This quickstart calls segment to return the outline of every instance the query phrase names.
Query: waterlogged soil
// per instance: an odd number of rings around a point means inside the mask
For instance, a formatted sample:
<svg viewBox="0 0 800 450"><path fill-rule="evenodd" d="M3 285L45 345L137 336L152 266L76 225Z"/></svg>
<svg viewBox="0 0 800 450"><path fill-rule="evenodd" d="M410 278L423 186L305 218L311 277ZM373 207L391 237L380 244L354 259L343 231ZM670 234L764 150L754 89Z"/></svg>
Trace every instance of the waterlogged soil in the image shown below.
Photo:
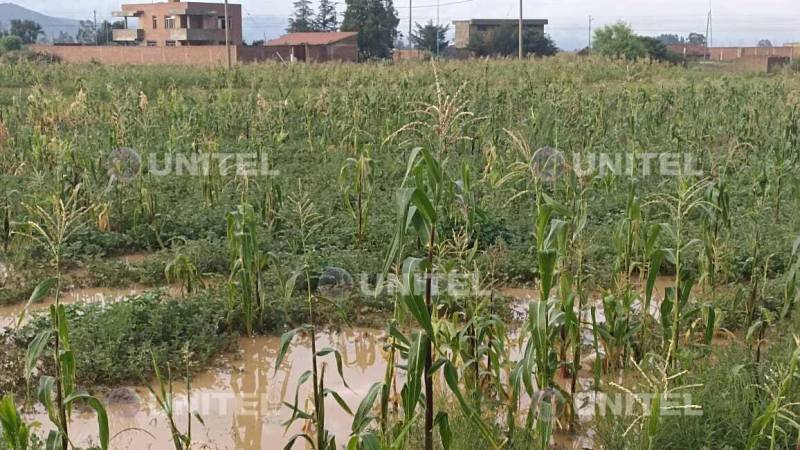
<svg viewBox="0 0 800 450"><path fill-rule="evenodd" d="M60 293L59 298L59 303L63 304L116 302L121 301L128 297L139 294L148 290L154 290L154 288L137 285L133 285L123 288L78 288ZM9 305L0 306L0 328L4 328L13 327L17 322L22 312L25 308L27 302L22 302ZM50 305L55 304L55 295L49 295L39 302L30 304L26 318L31 313L49 308ZM177 293L176 289L170 288L170 293Z"/></svg>
<svg viewBox="0 0 800 450"><path fill-rule="evenodd" d="M215 366L191 378L191 398L187 394L187 383L176 374L173 389L175 422L180 430L186 432L191 421L192 439L199 444L197 448L230 449L282 448L295 433L306 431L304 421L285 426L292 413L285 403L294 403L296 398L300 409L309 409L310 381L297 388L298 379L311 368L310 336L298 334L280 369L274 369L281 340L277 335L240 339L237 353L222 356ZM326 358L324 364L326 387L337 391L353 411L374 383L383 379L387 361L384 349L385 331L359 328L317 335L317 350L330 347L342 353L344 382L337 372L332 354ZM112 447L122 449L173 449L170 429L167 418L146 385L118 387L100 396L108 410L111 427ZM73 290L62 294L60 301L64 303L122 301L127 297L146 291L144 286L132 286L122 289L94 288ZM97 443L97 428L95 416L90 410L78 410L73 414L70 429L72 439L78 446L89 446ZM352 417L343 411L330 396L326 401L326 428L339 438L339 444L343 444L350 431ZM575 433L559 432L553 437L556 448L592 448L591 429ZM581 410L582 422L591 418L584 415L593 410L593 400L590 393L592 381L587 371L581 371L578 381L579 391L584 391ZM523 317L527 312L526 303L539 297L535 290L507 289L501 293L519 300L514 304L516 313ZM25 305L19 304L0 308L0 326L11 326ZM28 415L38 433L44 436L51 427L43 410ZM51 295L40 303L31 305L31 310L44 309L55 301ZM568 391L570 378L560 378L559 383ZM402 384L402 371L398 371L398 382ZM153 381L152 388L158 392L159 386ZM586 360L583 367L591 367L591 362Z"/></svg>
<svg viewBox="0 0 800 450"><path fill-rule="evenodd" d="M174 420L180 430L185 433L190 423L195 448L230 449L281 448L297 433L307 431L303 420L286 427L291 411L286 404L297 402L301 409L310 410L310 380L298 388L298 381L311 367L311 344L309 335L297 335L281 367L275 368L280 342L278 335L239 339L238 352L221 356L215 366L191 377L191 397L184 378L174 372L173 398ZM325 387L337 391L353 412L374 383L383 379L387 361L384 330L353 328L340 332L326 332L317 335L317 350L329 347L342 353L344 381L339 377L332 353L324 357ZM100 396L108 408L113 449L174 449L167 417L145 385L119 387ZM597 399L592 387L593 381L589 372L594 354L585 356L577 384L581 406L577 411L583 424L588 425ZM97 425L93 412L79 409L73 414L70 426L71 437L77 446L97 445ZM123 300L127 296L141 292L144 288L133 286L123 289L81 289L62 295L62 302ZM329 396L326 400L326 428L336 436L338 445L345 444L353 419ZM558 431L552 440L556 448L593 448L592 430L587 425L574 432ZM527 311L527 303L538 298L538 292L530 289L505 289L500 293L518 299L514 309L523 319ZM45 411L38 410L28 415L26 420L35 422L38 435L45 435L51 427ZM0 324L15 320L23 305L0 308ZM558 383L568 392L571 379L563 376ZM54 300L49 298L33 307L42 308ZM403 384L402 371L398 371L398 383ZM670 280L666 277L659 283L666 286ZM154 381L151 387L158 392L159 386Z"/></svg>
<svg viewBox="0 0 800 450"><path fill-rule="evenodd" d="M187 385L184 379L175 380L173 387L173 406L177 428L185 432L191 419L192 440L198 444L194 448L251 450L281 448L297 433L306 431L306 422L298 421L287 427L292 412L285 403L293 404L296 398L300 409L310 409L310 382L297 386L298 381L305 372L311 369L310 339L308 335L297 335L280 369L274 370L281 339L275 335L240 339L238 353L224 356L215 369L200 373L191 379L191 397L187 396ZM337 391L353 412L374 383L383 379L388 355L383 351L386 336L383 331L371 329L350 329L346 331L318 334L317 351L327 347L338 349L342 353L344 381L339 377L332 354L324 359L325 387ZM109 413L113 449L173 449L170 430L167 418L146 386L123 386L100 396ZM97 443L97 426L94 414L88 410L78 410L73 414L70 426L71 439L79 446L89 446ZM336 436L338 445L345 444L351 428L352 418L330 396L326 401L326 428ZM560 432L553 437L556 448L593 448L591 430L576 433ZM581 371L577 385L584 393L580 411L582 422L590 420L592 410L591 377L587 371ZM28 415L26 419L37 423L37 433L44 435L51 429L46 413L40 410ZM569 389L570 379L561 377L558 381L564 389ZM403 384L402 371L398 371L397 383ZM202 422L196 417L189 417L189 412L199 414ZM158 383L154 381L151 387L158 392ZM445 394L443 385L436 393ZM301 441L296 448L304 448Z"/></svg>
<svg viewBox="0 0 800 450"><path fill-rule="evenodd" d="M190 423L186 411L197 412L204 423L195 417L191 418L192 440L202 444L194 448L250 450L282 448L294 434L304 431L304 421L298 421L287 429L284 424L291 416L291 411L283 402L294 403L297 391L298 407L308 410L311 384L307 382L297 390L298 379L311 368L311 352L309 335L298 335L280 368L274 370L281 338L274 336L239 339L239 353L225 356L219 368L200 373L191 379L191 397L187 397L187 384L182 380L176 380L173 387L176 426L184 432ZM317 349L334 348L342 353L345 385L337 372L333 355L324 358L325 387L337 391L354 412L373 383L383 379L386 363L383 347L385 335L382 331L367 329L352 329L339 333L327 333L317 336ZM115 389L102 397L107 406L111 427L112 447L120 449L173 449L168 421L146 386L129 386ZM81 411L73 415L70 429L71 437L78 446L96 443L97 427L93 412ZM336 443L343 444L349 434L352 419L330 396L326 401L326 428L339 438ZM49 429L46 413L38 412L27 417L44 425L38 430L42 433ZM158 392L159 386L155 383L151 386Z"/></svg>

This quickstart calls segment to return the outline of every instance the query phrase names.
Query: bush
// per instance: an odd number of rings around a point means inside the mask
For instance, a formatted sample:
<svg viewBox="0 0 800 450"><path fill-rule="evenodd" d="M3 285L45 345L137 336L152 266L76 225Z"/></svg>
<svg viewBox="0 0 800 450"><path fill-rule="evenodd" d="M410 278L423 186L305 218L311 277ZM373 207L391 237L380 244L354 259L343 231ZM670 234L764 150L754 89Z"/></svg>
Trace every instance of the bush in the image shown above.
<svg viewBox="0 0 800 450"><path fill-rule="evenodd" d="M5 53L11 51L17 51L22 49L22 40L18 36L10 35L6 36L0 37L0 54Z"/></svg>
<svg viewBox="0 0 800 450"><path fill-rule="evenodd" d="M69 322L71 343L77 357L78 379L81 384L88 385L100 384L109 385L133 381L152 376L151 354L162 364L169 363L172 367L181 366L186 349L192 354L192 361L195 367L202 367L215 356L230 345L231 339L225 328L225 306L222 300L207 293L191 296L181 300L169 298L157 291L128 298L123 302L104 304L99 303L66 305L67 317ZM19 332L15 344L23 349L37 333L51 326L48 315L38 315ZM42 360L49 364L52 358L43 356ZM52 373L48 367L44 373Z"/></svg>

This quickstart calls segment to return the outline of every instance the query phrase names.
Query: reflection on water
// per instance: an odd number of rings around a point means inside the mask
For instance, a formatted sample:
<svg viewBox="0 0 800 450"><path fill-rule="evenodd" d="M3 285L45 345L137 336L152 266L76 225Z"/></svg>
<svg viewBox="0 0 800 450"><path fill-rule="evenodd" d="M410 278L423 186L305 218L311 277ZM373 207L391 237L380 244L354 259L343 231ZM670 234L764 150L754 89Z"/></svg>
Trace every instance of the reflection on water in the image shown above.
<svg viewBox="0 0 800 450"><path fill-rule="evenodd" d="M304 423L298 421L287 430L284 424L291 414L285 402L294 403L298 378L312 367L309 335L297 335L280 369L276 371L274 366L280 343L280 336L267 336L239 339L239 354L228 355L214 367L196 375L191 382L191 398L187 397L185 383L181 380L174 383L174 403L176 424L182 432L189 427L187 411L197 411L203 420L191 419L193 441L203 444L195 448L230 449L265 449L282 448L292 435L303 431ZM317 336L317 349L334 348L342 353L346 387L338 375L333 355L325 356L325 387L336 390L354 411L371 386L385 377L386 357L383 348L385 332L368 329L350 329L339 333L324 333ZM145 386L134 386L114 390L102 399L107 405L111 425L112 447L120 449L172 449L170 430L166 418ZM97 428L93 412L77 411L72 418L70 433L75 445L86 446L96 443ZM352 417L343 411L332 398L326 398L326 428L337 437L338 445L345 443L351 427ZM591 389L591 379L585 369L592 366L587 354L578 381L579 390L588 393L581 398L586 403L578 410L583 422L585 413L593 409L594 400L586 397ZM568 435L560 433L554 441L563 448L579 448L591 442L591 434ZM297 397L300 408L308 411L311 386L310 380L300 387ZM46 434L49 424L46 414L40 411L27 417L41 423L38 434ZM513 358L519 358L518 329L511 329L509 339ZM509 290L505 294L529 301L537 296L535 291ZM569 384L569 379L558 379L565 389Z"/></svg>
<svg viewBox="0 0 800 450"><path fill-rule="evenodd" d="M197 411L206 425L192 419L193 440L217 449L262 449L281 448L292 435L302 431L303 423L298 421L287 432L283 424L290 416L290 411L283 402L294 403L297 378L311 367L310 339L306 336L297 336L281 368L276 372L274 366L280 340L278 336L239 339L239 355L233 355L220 369L205 371L192 380L190 404L187 400L185 382L175 382L174 392L177 426L185 432L187 426L186 410ZM356 408L373 383L383 378L386 362L382 349L384 333L376 330L356 329L317 337L317 350L327 347L338 349L343 357L345 378L350 388L345 387L340 378L332 354L324 357L326 368L325 386L337 391L352 410ZM112 447L122 449L172 449L168 423L147 389L141 386L129 388L130 395L119 395L115 389L106 399L113 434L122 432L112 441ZM326 402L326 428L337 436L338 443L344 443L350 431L352 418L339 407L331 397ZM72 439L79 445L88 445L96 434L96 423L92 412L74 414L71 429ZM299 391L298 402L302 409L308 408L311 385L308 381ZM45 425L48 421L45 414L36 414L34 418Z"/></svg>
<svg viewBox="0 0 800 450"><path fill-rule="evenodd" d="M136 284L123 288L81 288L60 292L60 304L114 302L123 300L123 299L143 292L149 289ZM26 301L9 305L0 306L0 328L5 328L14 326L18 319L20 314L24 308ZM55 299L54 295L49 295L43 301L31 304L28 313L48 308L50 305L55 303ZM170 292L174 292L171 287Z"/></svg>

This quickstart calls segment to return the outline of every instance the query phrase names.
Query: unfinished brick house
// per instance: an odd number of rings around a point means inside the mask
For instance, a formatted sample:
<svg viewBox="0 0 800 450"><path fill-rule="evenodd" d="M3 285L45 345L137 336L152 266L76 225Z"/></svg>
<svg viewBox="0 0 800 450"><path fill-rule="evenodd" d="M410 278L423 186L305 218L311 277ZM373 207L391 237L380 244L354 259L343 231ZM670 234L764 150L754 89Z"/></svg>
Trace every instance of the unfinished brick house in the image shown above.
<svg viewBox="0 0 800 450"><path fill-rule="evenodd" d="M457 48L464 48L468 47L471 37L477 35L485 35L501 27L508 26L518 27L519 23L518 19L472 19L468 20L459 20L453 21L455 32L453 46ZM543 34L545 25L549 23L547 19L527 19L523 21L523 31L533 30Z"/></svg>
<svg viewBox="0 0 800 450"><path fill-rule="evenodd" d="M288 61L292 60L314 62L339 61L358 61L358 51L357 32L299 32L297 33L289 33L278 38L266 42L265 44L271 56Z"/></svg>
<svg viewBox="0 0 800 450"><path fill-rule="evenodd" d="M225 18L225 5L221 3L211 3L170 1L161 3L122 4L122 10L112 14L124 20L125 28L113 30L113 40L118 43L156 47L211 45L225 45L225 33L227 27L230 46L242 45L242 13L240 4L227 4L227 22Z"/></svg>

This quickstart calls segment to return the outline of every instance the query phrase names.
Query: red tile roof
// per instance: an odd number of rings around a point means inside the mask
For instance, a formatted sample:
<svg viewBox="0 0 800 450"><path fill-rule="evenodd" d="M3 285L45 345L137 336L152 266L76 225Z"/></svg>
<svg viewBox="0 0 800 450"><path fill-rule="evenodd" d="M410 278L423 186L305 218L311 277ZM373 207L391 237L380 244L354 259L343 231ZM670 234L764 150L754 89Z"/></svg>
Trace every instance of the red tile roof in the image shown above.
<svg viewBox="0 0 800 450"><path fill-rule="evenodd" d="M357 35L357 32L298 32L296 33L289 33L278 38L268 41L263 45L267 46L300 45L325 45L334 43Z"/></svg>

